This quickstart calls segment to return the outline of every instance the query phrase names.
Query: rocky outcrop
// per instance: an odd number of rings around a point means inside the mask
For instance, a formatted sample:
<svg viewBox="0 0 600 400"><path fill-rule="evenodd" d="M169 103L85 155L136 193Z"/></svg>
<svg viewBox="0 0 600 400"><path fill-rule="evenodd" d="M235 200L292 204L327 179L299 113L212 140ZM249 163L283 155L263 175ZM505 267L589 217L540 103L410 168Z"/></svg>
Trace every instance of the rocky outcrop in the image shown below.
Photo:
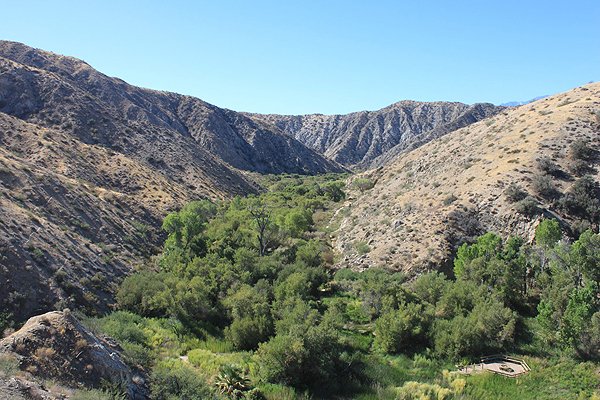
<svg viewBox="0 0 600 400"><path fill-rule="evenodd" d="M21 369L36 377L55 380L68 387L79 388L98 388L107 383L120 388L132 399L147 399L149 393L144 373L133 369L124 362L117 344L108 338L97 337L86 328L68 311L52 312L30 318L21 329L0 341L0 352L15 355Z"/></svg>
<svg viewBox="0 0 600 400"><path fill-rule="evenodd" d="M365 111L342 115L324 115L318 114L293 116L275 115L249 114L254 119L271 123L311 148L340 163L349 167L363 169L381 166L390 162L403 152L414 148L440 136L496 114L505 108L485 103L470 105L454 102L435 102L431 103L411 101L402 101L377 111Z"/></svg>

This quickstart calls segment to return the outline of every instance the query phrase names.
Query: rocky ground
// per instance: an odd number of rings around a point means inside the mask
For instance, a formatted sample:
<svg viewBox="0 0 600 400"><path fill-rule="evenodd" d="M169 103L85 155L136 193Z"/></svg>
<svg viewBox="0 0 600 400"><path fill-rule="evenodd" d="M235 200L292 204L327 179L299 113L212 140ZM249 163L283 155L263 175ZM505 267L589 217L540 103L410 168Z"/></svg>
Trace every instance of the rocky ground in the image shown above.
<svg viewBox="0 0 600 400"><path fill-rule="evenodd" d="M83 326L69 310L59 312L51 312L29 319L23 327L0 341L0 357L13 357L22 372L12 377L3 376L0 380L0 395L10 398L60 398L59 392L65 393L66 388L98 388L108 385L119 388L132 399L147 399L148 393L147 378L143 371L133 369L124 362L119 346L110 339L96 336ZM43 382L51 382L55 390ZM65 386L58 390L58 385Z"/></svg>

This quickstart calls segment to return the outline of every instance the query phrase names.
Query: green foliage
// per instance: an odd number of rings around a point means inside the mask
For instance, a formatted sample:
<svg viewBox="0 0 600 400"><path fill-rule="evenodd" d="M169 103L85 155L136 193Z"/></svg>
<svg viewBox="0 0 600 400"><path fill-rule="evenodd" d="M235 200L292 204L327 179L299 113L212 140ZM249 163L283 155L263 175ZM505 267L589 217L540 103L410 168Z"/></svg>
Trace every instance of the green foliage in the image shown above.
<svg viewBox="0 0 600 400"><path fill-rule="evenodd" d="M593 305L595 294L591 287L577 288L570 293L568 302L562 318L562 324L559 333L559 338L562 343L567 346L576 346L582 334L588 325L593 313Z"/></svg>
<svg viewBox="0 0 600 400"><path fill-rule="evenodd" d="M565 210L588 221L592 224L600 224L600 191L597 183L592 176L587 175L578 179L560 200L560 206Z"/></svg>
<svg viewBox="0 0 600 400"><path fill-rule="evenodd" d="M154 398L204 398L214 396L233 398L402 398L424 397L486 398L469 385L488 385L492 380L466 380L441 371L452 363L495 352L526 352L596 359L599 353L600 333L599 284L600 237L591 230L585 232L572 244L562 238L558 222L544 219L538 226L534 245L515 237L505 240L491 232L459 247L454 262L454 278L433 271L409 281L405 275L375 268L360 273L349 270L338 270L332 277L327 267L331 262L331 246L323 229L325 216L332 215L333 202L343 199L343 185L337 176L311 177L295 176L268 176L263 180L269 191L253 198L238 198L218 204L201 202L173 214L164 221L168 238L156 270L145 270L125 279L116 297L121 310L101 319L90 320L94 327L120 340L129 363L152 367L151 378ZM569 191L594 196L594 186L582 181ZM564 390L590 391L587 383ZM187 353L189 363L180 363L178 357ZM503 390L493 387L491 396ZM252 390L249 381L259 386Z"/></svg>
<svg viewBox="0 0 600 400"><path fill-rule="evenodd" d="M352 183L354 187L362 192L372 189L374 187L375 183L371 178L363 177L365 178L355 178Z"/></svg>
<svg viewBox="0 0 600 400"><path fill-rule="evenodd" d="M165 360L156 365L151 374L151 388L154 400L195 400L199 399L210 398L210 391L207 385L199 374L198 374L191 368L179 361Z"/></svg>
<svg viewBox="0 0 600 400"><path fill-rule="evenodd" d="M246 398L246 394L251 388L249 379L243 375L242 371L235 366L226 365L221 367L220 371L213 383L220 394L232 399L239 399Z"/></svg>
<svg viewBox="0 0 600 400"><path fill-rule="evenodd" d="M487 233L477 239L476 243L472 245L464 244L459 247L454 262L454 272L456 277L459 278L465 273L465 265L480 257L485 260L489 260L498 254L502 245L502 239L497 235L493 233Z"/></svg>
<svg viewBox="0 0 600 400"><path fill-rule="evenodd" d="M8 328L12 327L13 326L13 322L12 313L3 311L4 312L0 312L0 335Z"/></svg>
<svg viewBox="0 0 600 400"><path fill-rule="evenodd" d="M289 328L289 333L279 334L272 338L269 342L261 344L256 354L256 359L259 369L259 376L264 382L280 383L300 388L315 388L331 386L335 382L339 382L341 366L339 342L334 332L323 326L311 326L306 329L302 324Z"/></svg>
<svg viewBox="0 0 600 400"><path fill-rule="evenodd" d="M425 341L425 334L430 324L431 315L426 311L422 305L413 303L401 304L399 309L386 311L377 320L375 326L375 343L379 348L388 353L396 353L414 350L414 346Z"/></svg>
<svg viewBox="0 0 600 400"><path fill-rule="evenodd" d="M535 233L535 240L537 245L547 247L553 247L562 237L562 233L558 221L554 219L545 219L540 222L536 228Z"/></svg>
<svg viewBox="0 0 600 400"><path fill-rule="evenodd" d="M459 314L451 319L439 319L434 322L434 336L435 350L437 354L457 360L461 357L466 356L482 355L486 353L500 351L509 347L515 341L516 317L514 312L507 308L499 301L492 299L480 301L467 315Z"/></svg>
<svg viewBox="0 0 600 400"><path fill-rule="evenodd" d="M359 255L363 255L369 253L371 250L370 246L365 242L363 241L359 241L354 243L354 246Z"/></svg>
<svg viewBox="0 0 600 400"><path fill-rule="evenodd" d="M202 234L208 221L216 212L216 206L210 202L205 200L192 202L185 206L180 211L169 214L164 220L162 227L168 235L164 245L161 263L166 270L173 270L180 264L190 261L192 257L206 252L206 241Z"/></svg>
<svg viewBox="0 0 600 400"><path fill-rule="evenodd" d="M4 377L7 378L12 376L16 374L19 370L19 363L17 359L13 355L6 353L0 353L0 377Z"/></svg>

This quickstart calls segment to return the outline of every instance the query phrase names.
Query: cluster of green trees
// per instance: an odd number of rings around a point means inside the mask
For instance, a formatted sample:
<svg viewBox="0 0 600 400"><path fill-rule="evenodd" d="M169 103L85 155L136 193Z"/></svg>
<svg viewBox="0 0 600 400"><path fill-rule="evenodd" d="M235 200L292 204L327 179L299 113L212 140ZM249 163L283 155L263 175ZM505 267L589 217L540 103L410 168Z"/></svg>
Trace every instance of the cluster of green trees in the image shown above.
<svg viewBox="0 0 600 400"><path fill-rule="evenodd" d="M217 204L206 201L193 202L165 219L163 227L167 234L163 252L149 267L125 279L116 298L121 310L105 323L105 330L126 342L125 348L136 362L152 366L157 399L190 398L179 386L198 393L227 393L229 397L261 398L261 392L252 385L279 385L322 395L355 392L378 383L370 375L373 369L382 368L378 356L403 354L455 362L499 351L517 351L528 346L541 351L563 351L584 359L600 358L600 236L588 230L572 243L563 238L558 221L545 220L538 226L534 243L528 245L520 238L503 239L492 232L479 237L475 243L462 245L457 251L452 278L437 272L426 273L411 282L402 274L375 268L361 273L346 270L331 271L332 253L324 227L314 220L315 213L328 211L344 197L342 181L336 175L319 179L276 176L270 183L270 191L257 197L240 198ZM192 378L189 366L176 365L149 344L167 329L170 341L186 342L177 351L184 353L211 338L221 344L221 353L239 354L244 365L221 365L212 390L205 384L186 385ZM205 350L190 352L190 362L209 366L221 361L202 360Z"/></svg>

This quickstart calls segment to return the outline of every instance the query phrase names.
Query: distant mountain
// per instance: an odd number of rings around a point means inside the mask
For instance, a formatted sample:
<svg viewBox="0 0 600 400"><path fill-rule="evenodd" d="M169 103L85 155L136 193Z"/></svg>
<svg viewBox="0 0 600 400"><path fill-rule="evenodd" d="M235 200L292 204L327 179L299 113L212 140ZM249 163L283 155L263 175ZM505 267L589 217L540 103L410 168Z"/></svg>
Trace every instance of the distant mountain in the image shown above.
<svg viewBox="0 0 600 400"><path fill-rule="evenodd" d="M160 223L166 213L193 199L204 198L218 199L257 192L259 188L245 172L310 174L345 171L343 167L329 160L272 125L252 119L242 114L214 106L194 97L139 88L102 74L81 60L36 49L14 42L0 41L0 221L0 308L14 310L18 319L74 303L92 310L105 309L111 302L115 285L160 244Z"/></svg>
<svg viewBox="0 0 600 400"><path fill-rule="evenodd" d="M505 108L486 103L470 105L454 102L432 102L402 101L376 111L365 111L342 115L326 115L318 114L293 116L277 115L247 114L254 119L272 124L314 150L339 163L352 168L364 169L384 165L406 150L417 147L433 139L496 114Z"/></svg>
<svg viewBox="0 0 600 400"><path fill-rule="evenodd" d="M404 154L381 169L368 171L356 177L370 179L374 184L373 189L351 193L343 209L337 211L339 228L333 235L335 245L340 253L340 266L358 270L380 266L413 274L450 266L456 246L488 231L496 232L504 237L515 235L531 240L541 218L556 218L567 233L588 226L598 229L594 216L582 210L589 206L561 206L560 196L593 205L593 201L583 196L581 186L573 191L582 174L589 174L595 182L592 195L599 199L600 163L600 83L594 83L542 99L516 109L510 108L491 118L455 131ZM593 149L584 160L574 157L570 146L578 140L586 141ZM371 250L365 254L357 252L357 243L363 243ZM512 188L513 198L507 195L507 188Z"/></svg>
<svg viewBox="0 0 600 400"><path fill-rule="evenodd" d="M527 101L513 101L501 104L500 106L509 107L515 107L531 103L538 100L548 97L548 95L543 95L545 96L539 96Z"/></svg>

